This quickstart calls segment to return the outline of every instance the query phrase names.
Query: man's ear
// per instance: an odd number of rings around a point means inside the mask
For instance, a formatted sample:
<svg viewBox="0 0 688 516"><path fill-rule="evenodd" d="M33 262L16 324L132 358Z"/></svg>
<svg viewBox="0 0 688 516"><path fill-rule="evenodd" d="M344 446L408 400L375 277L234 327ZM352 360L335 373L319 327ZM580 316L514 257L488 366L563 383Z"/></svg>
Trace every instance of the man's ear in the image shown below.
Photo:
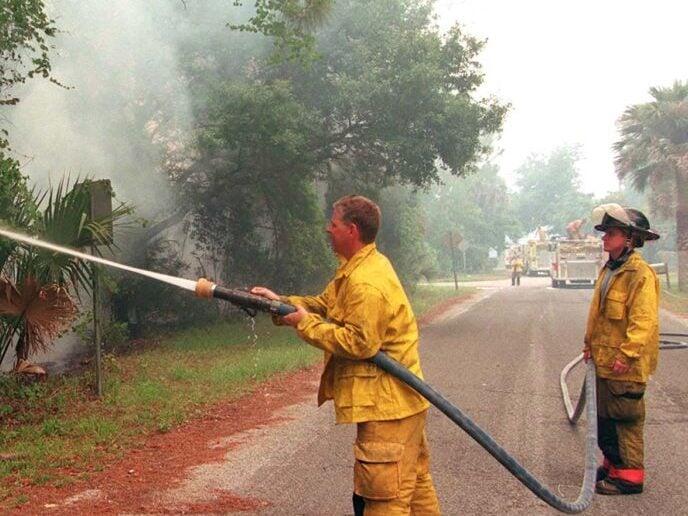
<svg viewBox="0 0 688 516"><path fill-rule="evenodd" d="M359 240L360 240L361 237L359 228L355 223L351 223L350 225L352 233L351 234Z"/></svg>

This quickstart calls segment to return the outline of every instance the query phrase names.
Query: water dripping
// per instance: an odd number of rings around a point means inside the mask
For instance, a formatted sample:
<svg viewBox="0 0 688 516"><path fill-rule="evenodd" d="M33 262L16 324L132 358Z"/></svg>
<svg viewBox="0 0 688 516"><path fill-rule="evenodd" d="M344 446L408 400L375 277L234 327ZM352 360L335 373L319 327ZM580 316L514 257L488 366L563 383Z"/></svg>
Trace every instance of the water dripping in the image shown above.
<svg viewBox="0 0 688 516"><path fill-rule="evenodd" d="M250 351L253 358L253 370L252 377L255 381L258 376L259 360L260 348L258 345L258 336L256 330L256 321L255 316L248 316L250 327L250 333L249 337L250 341Z"/></svg>

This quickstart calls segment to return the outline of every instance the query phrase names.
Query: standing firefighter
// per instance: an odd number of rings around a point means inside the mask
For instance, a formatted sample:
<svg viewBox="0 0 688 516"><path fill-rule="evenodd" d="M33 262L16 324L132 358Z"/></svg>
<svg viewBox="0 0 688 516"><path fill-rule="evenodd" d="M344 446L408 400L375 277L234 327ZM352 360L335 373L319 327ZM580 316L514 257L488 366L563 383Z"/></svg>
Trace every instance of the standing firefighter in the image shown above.
<svg viewBox="0 0 688 516"><path fill-rule="evenodd" d="M511 261L512 274L511 279L511 286L520 286L520 282L521 276L523 269L523 261L519 255L515 255Z"/></svg>
<svg viewBox="0 0 688 516"><path fill-rule="evenodd" d="M643 431L645 416L644 395L649 376L656 370L658 354L658 307L659 285L655 272L634 249L642 246L646 240L656 240L660 236L650 229L649 221L640 211L615 204L605 204L593 210L593 222L596 230L604 232L603 243L609 257L597 280L589 312L583 352L586 362L591 356L596 366L597 379L598 444L604 455L603 465L598 470L596 492L607 495L633 494L642 492L644 483L644 454Z"/></svg>
<svg viewBox="0 0 688 516"><path fill-rule="evenodd" d="M389 260L377 251L374 241L380 224L380 210L376 204L362 196L347 196L337 201L327 230L334 251L340 259L340 266L322 294L315 296L291 296L282 298L264 287L254 287L250 292L271 299L280 299L297 307L297 311L277 321L294 327L301 338L325 352L325 365L319 387L318 404L333 399L337 423L357 423L357 436L354 448L354 485L353 506L356 515L439 514L439 507L429 470L429 455L425 429L428 402L403 382L366 360L381 350L422 378L418 350L418 332L416 320L406 295Z"/></svg>

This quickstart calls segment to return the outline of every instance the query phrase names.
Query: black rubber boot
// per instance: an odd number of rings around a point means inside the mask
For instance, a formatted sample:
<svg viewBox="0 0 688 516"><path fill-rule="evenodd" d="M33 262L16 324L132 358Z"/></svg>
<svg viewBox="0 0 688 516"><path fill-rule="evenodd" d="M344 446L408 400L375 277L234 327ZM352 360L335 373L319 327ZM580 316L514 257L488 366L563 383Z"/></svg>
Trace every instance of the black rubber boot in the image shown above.
<svg viewBox="0 0 688 516"><path fill-rule="evenodd" d="M354 512L354 516L363 516L364 512L365 502L364 498L354 493L352 497L353 506Z"/></svg>
<svg viewBox="0 0 688 516"><path fill-rule="evenodd" d="M626 495L639 494L643 492L643 484L630 483L619 479L606 478L597 482L596 485L596 493L603 495Z"/></svg>
<svg viewBox="0 0 688 516"><path fill-rule="evenodd" d="M599 466L597 469L596 476L596 482L598 482L602 480L604 480L608 477L609 471L605 468L603 466Z"/></svg>

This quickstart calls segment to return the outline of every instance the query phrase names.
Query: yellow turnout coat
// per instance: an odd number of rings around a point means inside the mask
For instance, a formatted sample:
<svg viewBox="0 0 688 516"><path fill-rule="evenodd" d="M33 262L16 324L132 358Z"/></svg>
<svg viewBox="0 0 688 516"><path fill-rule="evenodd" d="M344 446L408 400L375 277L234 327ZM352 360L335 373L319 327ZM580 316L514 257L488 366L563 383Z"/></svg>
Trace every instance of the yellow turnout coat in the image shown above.
<svg viewBox="0 0 688 516"><path fill-rule="evenodd" d="M304 307L310 313L301 320L297 327L298 335L309 343L325 352L325 365L320 384L318 398L319 405L330 399L334 399L336 423L347 423L401 419L418 413L430 406L427 401L404 383L366 360L382 350L422 379L418 350L418 330L416 320L407 297L389 260L378 251L373 243L362 248L349 260L342 263L321 295L315 296L287 296L286 302Z"/></svg>
<svg viewBox="0 0 688 516"><path fill-rule="evenodd" d="M607 379L645 383L657 367L659 337L658 322L659 283L655 272L644 260L638 252L633 252L622 266L614 272L604 267L598 278L589 311L585 340L585 347L590 350L597 369L597 376ZM623 374L611 374L616 358L630 366L630 370ZM604 277L609 274L614 274L609 283L606 296L601 292Z"/></svg>

